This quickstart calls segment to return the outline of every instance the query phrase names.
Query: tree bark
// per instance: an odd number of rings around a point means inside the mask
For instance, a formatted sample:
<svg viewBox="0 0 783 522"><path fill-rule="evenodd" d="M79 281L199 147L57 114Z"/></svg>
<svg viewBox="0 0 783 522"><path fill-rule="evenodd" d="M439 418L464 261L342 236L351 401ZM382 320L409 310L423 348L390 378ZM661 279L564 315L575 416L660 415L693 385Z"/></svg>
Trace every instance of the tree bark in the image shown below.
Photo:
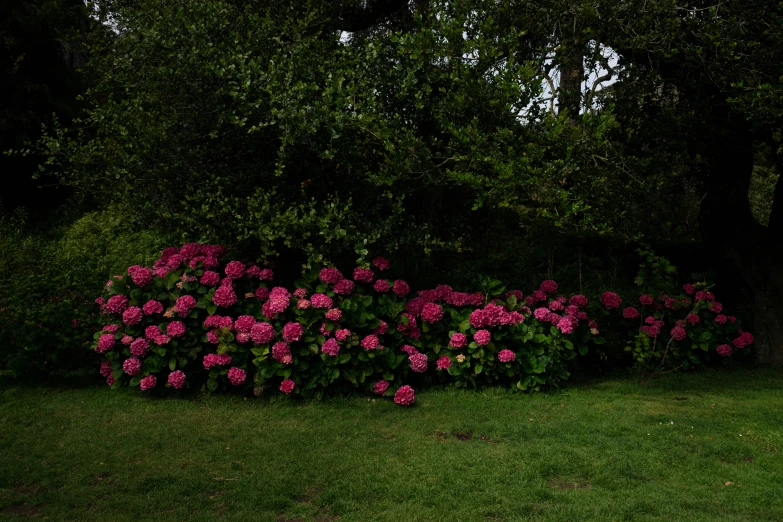
<svg viewBox="0 0 783 522"><path fill-rule="evenodd" d="M736 265L753 293L754 301L754 327L756 358L759 363L777 366L783 365L783 232L776 221L775 226L764 227L753 218L748 199L748 192L754 159L753 136L744 118L732 115L727 108L718 108L719 119L713 134L715 152L710 161L710 176L708 182L708 191L700 210L700 220L702 235L708 247L714 248ZM773 214L779 215L782 202L776 197L773 206ZM779 182L775 196L781 191Z"/></svg>

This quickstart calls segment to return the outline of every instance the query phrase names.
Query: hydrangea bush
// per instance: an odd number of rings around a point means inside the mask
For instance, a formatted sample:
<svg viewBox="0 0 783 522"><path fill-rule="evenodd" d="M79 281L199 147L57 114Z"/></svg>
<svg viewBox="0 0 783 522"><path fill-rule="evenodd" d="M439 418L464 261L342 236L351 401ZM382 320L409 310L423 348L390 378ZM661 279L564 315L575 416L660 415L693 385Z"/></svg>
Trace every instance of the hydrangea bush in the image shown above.
<svg viewBox="0 0 783 522"><path fill-rule="evenodd" d="M446 285L414 293L404 280L387 277L391 264L381 256L345 275L333 266L312 270L288 288L275 284L273 270L225 258L222 246L187 244L180 248L166 248L152 267L133 266L106 282L106 296L95 299L108 322L96 335L92 349L104 357L99 370L111 386L138 386L144 391L167 388L232 389L260 394L266 389L307 397L358 391L392 397L398 405L411 405L415 394L409 383L414 374L426 374L444 383L467 386L501 383L529 391L557 385L569 377L569 361L587 353L590 343L601 344L598 320L626 329L638 348L638 358L648 363L658 353L661 360L679 361L705 349L730 357L733 348L722 341L737 333L732 346L740 350L752 342L752 335L740 332L732 317L721 315L721 307L707 291L695 288L693 298L642 296L641 309L625 306L619 295L606 291L595 304L582 295L558 295L556 281L547 280L527 296L518 290L507 291L500 281L482 280L483 292L459 292ZM680 321L673 311L685 312L687 300L688 314ZM638 321L636 331L627 325Z"/></svg>

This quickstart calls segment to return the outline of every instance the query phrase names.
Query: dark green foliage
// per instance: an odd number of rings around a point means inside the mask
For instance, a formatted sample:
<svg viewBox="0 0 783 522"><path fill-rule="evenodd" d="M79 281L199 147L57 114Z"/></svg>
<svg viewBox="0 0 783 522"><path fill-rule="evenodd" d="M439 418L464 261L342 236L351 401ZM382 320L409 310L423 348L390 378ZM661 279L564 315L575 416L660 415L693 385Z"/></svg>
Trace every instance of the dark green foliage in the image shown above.
<svg viewBox="0 0 783 522"><path fill-rule="evenodd" d="M100 292L109 274L124 272L129 264L150 262L163 246L161 238L150 232L129 231L129 221L119 212L111 210L87 215L70 225L61 227L45 235L32 232L25 226L24 215L0 219L0 336L3 340L0 346L0 371L14 375L30 374L43 376L91 367L94 360L88 351L95 329L102 325L94 299Z"/></svg>

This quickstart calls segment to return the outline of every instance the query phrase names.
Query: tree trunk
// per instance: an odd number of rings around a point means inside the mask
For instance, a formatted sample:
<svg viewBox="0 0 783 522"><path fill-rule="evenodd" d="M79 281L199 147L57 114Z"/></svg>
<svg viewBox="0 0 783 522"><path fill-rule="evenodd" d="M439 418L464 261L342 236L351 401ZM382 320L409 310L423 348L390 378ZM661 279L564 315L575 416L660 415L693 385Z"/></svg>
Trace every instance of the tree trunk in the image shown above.
<svg viewBox="0 0 783 522"><path fill-rule="evenodd" d="M708 191L700 210L701 231L706 244L734 262L754 294L754 328L756 356L759 363L777 366L783 365L783 232L780 228L779 219L770 222L770 227L761 226L752 216L748 199L748 192L754 159L753 136L744 119L732 116L727 109L719 109L725 117L719 118L719 125L713 133L715 155L711 158ZM773 215L780 216L782 202L777 196L773 204ZM779 181L775 196L781 192Z"/></svg>
<svg viewBox="0 0 783 522"><path fill-rule="evenodd" d="M558 53L559 71L558 104L558 112L567 114L572 122L576 121L580 114L582 93L581 88L582 79L584 72L584 67L583 63L585 51L583 46L577 41L564 46Z"/></svg>

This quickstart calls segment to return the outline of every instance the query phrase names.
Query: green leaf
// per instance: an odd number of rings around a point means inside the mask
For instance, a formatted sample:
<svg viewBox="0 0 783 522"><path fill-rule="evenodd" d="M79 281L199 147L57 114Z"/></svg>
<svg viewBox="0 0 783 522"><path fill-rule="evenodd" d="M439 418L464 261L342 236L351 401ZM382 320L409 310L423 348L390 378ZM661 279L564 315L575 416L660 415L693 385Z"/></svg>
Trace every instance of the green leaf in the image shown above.
<svg viewBox="0 0 783 522"><path fill-rule="evenodd" d="M177 360L175 356L172 356L169 361L169 369L172 371L176 370Z"/></svg>

